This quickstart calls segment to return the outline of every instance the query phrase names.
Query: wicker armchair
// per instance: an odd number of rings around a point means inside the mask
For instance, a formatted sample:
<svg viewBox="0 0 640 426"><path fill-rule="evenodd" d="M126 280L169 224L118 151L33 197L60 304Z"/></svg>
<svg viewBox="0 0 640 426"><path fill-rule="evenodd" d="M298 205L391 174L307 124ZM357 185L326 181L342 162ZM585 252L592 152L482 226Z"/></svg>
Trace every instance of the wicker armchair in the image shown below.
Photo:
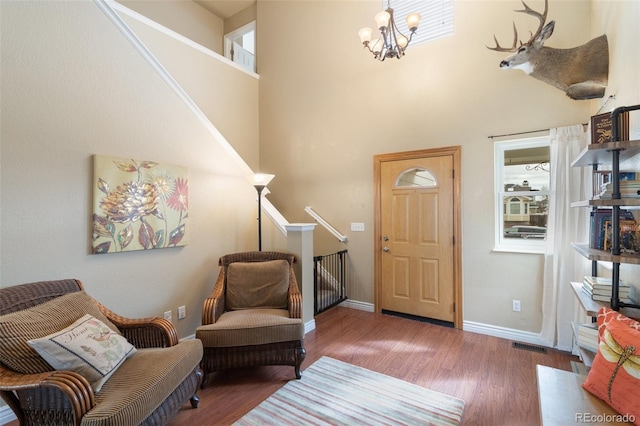
<svg viewBox="0 0 640 426"><path fill-rule="evenodd" d="M202 365L204 376L202 387L206 386L210 373L230 368L265 365L294 365L296 379L301 377L300 367L306 353L303 345L304 327L302 320L301 294L298 287L293 267L295 256L287 253L271 252L245 252L226 255L219 259L220 272L212 292L203 304L202 325L196 329L196 337L203 342L204 350Z"/></svg>
<svg viewBox="0 0 640 426"><path fill-rule="evenodd" d="M196 340L187 340L179 343L177 333L171 322L161 318L128 319L114 313L87 295L81 282L72 279L25 284L0 289L0 339L6 339L0 349L0 394L16 415L21 425L112 425L163 424L189 400L195 409L200 401L196 393L203 375L199 366L202 355L202 344ZM72 371L54 370L21 338L54 327L66 328L85 313L105 321L114 332L114 325L136 350L96 392L85 376Z"/></svg>

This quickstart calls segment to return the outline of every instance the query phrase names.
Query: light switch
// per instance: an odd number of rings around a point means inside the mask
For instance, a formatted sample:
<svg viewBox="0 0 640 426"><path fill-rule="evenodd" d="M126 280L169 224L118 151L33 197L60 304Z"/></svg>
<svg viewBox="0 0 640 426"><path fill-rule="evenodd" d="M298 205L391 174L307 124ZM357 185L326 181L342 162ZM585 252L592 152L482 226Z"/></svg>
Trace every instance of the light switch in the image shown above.
<svg viewBox="0 0 640 426"><path fill-rule="evenodd" d="M358 232L364 232L365 230L365 228L364 223L351 223L351 231Z"/></svg>

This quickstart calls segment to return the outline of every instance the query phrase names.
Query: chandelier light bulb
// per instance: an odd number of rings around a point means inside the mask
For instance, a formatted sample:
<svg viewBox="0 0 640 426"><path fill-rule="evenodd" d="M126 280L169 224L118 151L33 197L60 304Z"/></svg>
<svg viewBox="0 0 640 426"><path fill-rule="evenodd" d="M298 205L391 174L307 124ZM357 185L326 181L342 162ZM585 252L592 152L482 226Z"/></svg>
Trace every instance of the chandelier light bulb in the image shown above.
<svg viewBox="0 0 640 426"><path fill-rule="evenodd" d="M375 19L378 28L382 31L386 29L388 27L390 18L391 17L389 13L385 11L383 11L376 14Z"/></svg>
<svg viewBox="0 0 640 426"><path fill-rule="evenodd" d="M408 45L408 39L404 36L400 34L397 37L397 45L403 49Z"/></svg>
<svg viewBox="0 0 640 426"><path fill-rule="evenodd" d="M371 41L372 29L368 27L363 27L365 28L360 29L358 33L360 39L363 44L367 42Z"/></svg>
<svg viewBox="0 0 640 426"><path fill-rule="evenodd" d="M406 18L407 25L410 31L413 32L416 30L419 24L421 17L421 15L417 13L413 13L409 15Z"/></svg>

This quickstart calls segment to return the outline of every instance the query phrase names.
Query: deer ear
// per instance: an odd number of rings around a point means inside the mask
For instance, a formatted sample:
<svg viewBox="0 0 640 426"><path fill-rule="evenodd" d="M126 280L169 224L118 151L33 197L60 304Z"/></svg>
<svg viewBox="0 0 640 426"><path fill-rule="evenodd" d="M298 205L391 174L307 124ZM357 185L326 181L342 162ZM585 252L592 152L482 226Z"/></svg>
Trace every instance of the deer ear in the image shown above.
<svg viewBox="0 0 640 426"><path fill-rule="evenodd" d="M552 34L554 29L555 23L555 21L551 21L546 25L544 27L534 41L535 46L536 45L540 45L549 38Z"/></svg>

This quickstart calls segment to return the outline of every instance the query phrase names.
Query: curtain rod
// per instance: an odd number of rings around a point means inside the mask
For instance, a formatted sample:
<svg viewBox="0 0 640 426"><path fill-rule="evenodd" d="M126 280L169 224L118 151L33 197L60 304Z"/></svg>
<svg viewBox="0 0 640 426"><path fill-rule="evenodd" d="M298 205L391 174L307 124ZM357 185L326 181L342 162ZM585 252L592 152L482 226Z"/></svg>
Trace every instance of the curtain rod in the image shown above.
<svg viewBox="0 0 640 426"><path fill-rule="evenodd" d="M487 137L490 139L495 139L493 138L512 136L541 132L550 131L550 129L538 129L540 130L536 130L520 132L507 134L497 135L491 135ZM615 95L610 95L598 110L595 115L597 115L607 104L610 100L615 99L616 95L614 94ZM583 123L582 122L583 126L587 126L589 124L587 123Z"/></svg>
<svg viewBox="0 0 640 426"><path fill-rule="evenodd" d="M526 134L542 132L549 131L550 129L546 128L548 129L543 129L528 131L514 133L497 135L491 135L487 137L490 139L501 137L513 136Z"/></svg>

